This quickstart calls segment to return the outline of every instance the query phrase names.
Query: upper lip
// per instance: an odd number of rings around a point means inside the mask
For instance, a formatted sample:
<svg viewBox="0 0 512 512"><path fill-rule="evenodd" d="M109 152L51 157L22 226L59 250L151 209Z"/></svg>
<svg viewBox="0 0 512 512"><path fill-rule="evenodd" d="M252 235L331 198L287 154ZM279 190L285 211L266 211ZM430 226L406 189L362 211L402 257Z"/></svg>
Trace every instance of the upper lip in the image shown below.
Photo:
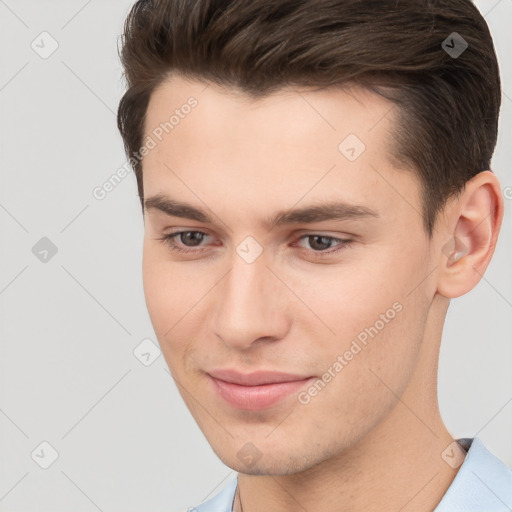
<svg viewBox="0 0 512 512"><path fill-rule="evenodd" d="M249 373L241 373L235 370L229 369L219 369L207 372L209 375L215 378L226 382L249 386L253 386L274 383L279 383L304 380L310 377L310 376L299 375L273 371L266 371L262 370Z"/></svg>

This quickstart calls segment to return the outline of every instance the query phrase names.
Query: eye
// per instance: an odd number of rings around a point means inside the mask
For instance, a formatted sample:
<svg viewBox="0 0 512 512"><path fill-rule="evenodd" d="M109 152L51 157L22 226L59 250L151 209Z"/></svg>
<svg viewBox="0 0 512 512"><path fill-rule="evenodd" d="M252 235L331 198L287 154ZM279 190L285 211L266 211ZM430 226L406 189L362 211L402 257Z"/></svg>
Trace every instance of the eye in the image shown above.
<svg viewBox="0 0 512 512"><path fill-rule="evenodd" d="M315 257L319 257L319 258L331 256L350 246L353 240L349 239L342 239L330 236L319 234L306 234L298 240L307 239L308 243L314 250L306 251L310 254L313 253ZM333 242L336 242L335 249L327 250L332 246ZM326 245L330 247L325 248Z"/></svg>
<svg viewBox="0 0 512 512"><path fill-rule="evenodd" d="M192 242L192 247L197 246L196 242L201 242L204 237L206 233L199 231L180 231L173 233L169 234L159 239L169 246L172 250L183 253L188 253L199 252L193 249L184 248L177 244L176 240L177 236L183 244L184 240ZM191 234L194 236L188 236L184 237L184 235L189 235Z"/></svg>
<svg viewBox="0 0 512 512"><path fill-rule="evenodd" d="M312 233L301 236L299 240L307 239L309 244L314 249L310 250L305 250L309 256L320 257L318 258L330 256L336 253L351 245L354 240L348 239L342 239L325 235ZM164 236L159 239L174 251L185 254L192 253L201 253L203 249L195 249L192 247L200 247L201 242L207 234L201 231L178 231ZM334 242L336 244L334 249L328 250ZM175 239L179 239L179 244ZM193 245L188 245L190 243Z"/></svg>
<svg viewBox="0 0 512 512"><path fill-rule="evenodd" d="M318 234L308 234L300 238L300 240L307 239L308 243L315 251L324 251L332 246L333 241L341 241L343 240L332 237ZM327 245L330 247L325 247Z"/></svg>

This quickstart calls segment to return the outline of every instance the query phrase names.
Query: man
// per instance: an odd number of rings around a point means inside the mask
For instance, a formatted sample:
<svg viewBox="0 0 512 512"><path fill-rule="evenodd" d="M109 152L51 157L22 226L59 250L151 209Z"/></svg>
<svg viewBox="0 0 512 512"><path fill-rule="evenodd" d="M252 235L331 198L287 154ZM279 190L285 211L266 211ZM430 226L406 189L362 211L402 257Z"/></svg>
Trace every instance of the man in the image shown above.
<svg viewBox="0 0 512 512"><path fill-rule="evenodd" d="M149 0L136 2L126 21L121 58L129 87L119 106L118 125L137 177L145 224L143 272L146 303L163 354L184 401L219 459L239 474L219 494L193 509L203 512L380 511L406 512L503 511L512 508L512 472L476 438L454 439L441 419L437 397L437 366L444 319L451 299L468 293L479 282L492 257L504 214L500 183L489 167L496 140L501 91L498 66L487 24L470 0L306 0L270 1Z"/></svg>

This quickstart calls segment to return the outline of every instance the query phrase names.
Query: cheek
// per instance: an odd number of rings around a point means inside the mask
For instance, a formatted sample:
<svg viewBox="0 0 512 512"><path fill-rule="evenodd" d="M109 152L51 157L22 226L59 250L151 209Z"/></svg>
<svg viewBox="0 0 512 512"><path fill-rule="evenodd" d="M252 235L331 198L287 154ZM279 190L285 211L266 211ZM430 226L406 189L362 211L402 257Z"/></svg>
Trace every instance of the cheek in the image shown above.
<svg viewBox="0 0 512 512"><path fill-rule="evenodd" d="M381 254L379 259L374 258L354 259L337 266L319 268L314 272L281 273L289 286L301 300L301 305L297 301L296 312L300 310L306 313L294 317L304 328L308 323L311 329L314 322L325 335L314 341L328 347L334 345L336 349L341 349L348 338L354 337L377 322L378 330L386 330L389 323L398 323L400 305L404 302L406 293L410 290L407 283L407 269L401 269L399 275L393 275L389 268L396 268L389 262L392 258L386 258ZM295 302L294 298L290 295L290 301Z"/></svg>
<svg viewBox="0 0 512 512"><path fill-rule="evenodd" d="M383 249L377 257L345 267L341 266L328 272L318 273L313 281L297 275L291 286L314 314L297 315L298 331L310 333L305 337L308 341L307 352L313 354L325 372L331 371L340 388L353 389L356 397L358 386L370 386L364 393L371 393L373 385L382 387L378 377L394 389L391 385L402 388L414 369L420 349L424 324L428 310L425 288L417 285L424 270L419 263L411 264L422 260L418 255L399 261L390 249L387 254Z"/></svg>
<svg viewBox="0 0 512 512"><path fill-rule="evenodd" d="M186 263L180 263L172 262L167 256L164 248L160 247L152 240L145 240L144 244L142 269L144 293L147 308L152 324L163 354L169 365L178 370L187 360L187 352L191 347L190 341L202 337L198 329L203 329L205 324L203 317L207 303L207 293L212 286L211 273L209 277L204 275L196 268Z"/></svg>
<svg viewBox="0 0 512 512"><path fill-rule="evenodd" d="M143 285L145 298L147 309L153 325L154 330L158 337L168 329L170 325L164 326L164 320L167 316L167 313L173 310L168 308L172 301L167 293L163 291L167 289L166 282L167 277L164 266L159 259L155 255L155 250L150 247L150 242L144 241L142 269Z"/></svg>
<svg viewBox="0 0 512 512"><path fill-rule="evenodd" d="M179 271L179 265L171 264L164 256L162 248L157 246L157 242L145 239L143 253L142 271L144 292L147 309L155 332L161 345L164 339L171 338L176 327L180 325L179 321L185 312L183 307L187 302L185 295L187 290L184 274Z"/></svg>

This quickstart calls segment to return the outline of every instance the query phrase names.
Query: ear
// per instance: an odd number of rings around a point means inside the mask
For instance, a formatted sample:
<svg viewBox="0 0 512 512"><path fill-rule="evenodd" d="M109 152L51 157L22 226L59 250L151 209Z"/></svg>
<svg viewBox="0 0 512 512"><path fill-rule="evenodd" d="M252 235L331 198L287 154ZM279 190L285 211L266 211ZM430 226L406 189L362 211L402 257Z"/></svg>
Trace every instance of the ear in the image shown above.
<svg viewBox="0 0 512 512"><path fill-rule="evenodd" d="M455 298L467 293L477 285L489 264L494 252L503 218L504 206L500 183L493 171L487 170L478 174L467 183L457 200L451 202L447 214L449 221L449 239L444 242L439 255L438 293L448 298Z"/></svg>

